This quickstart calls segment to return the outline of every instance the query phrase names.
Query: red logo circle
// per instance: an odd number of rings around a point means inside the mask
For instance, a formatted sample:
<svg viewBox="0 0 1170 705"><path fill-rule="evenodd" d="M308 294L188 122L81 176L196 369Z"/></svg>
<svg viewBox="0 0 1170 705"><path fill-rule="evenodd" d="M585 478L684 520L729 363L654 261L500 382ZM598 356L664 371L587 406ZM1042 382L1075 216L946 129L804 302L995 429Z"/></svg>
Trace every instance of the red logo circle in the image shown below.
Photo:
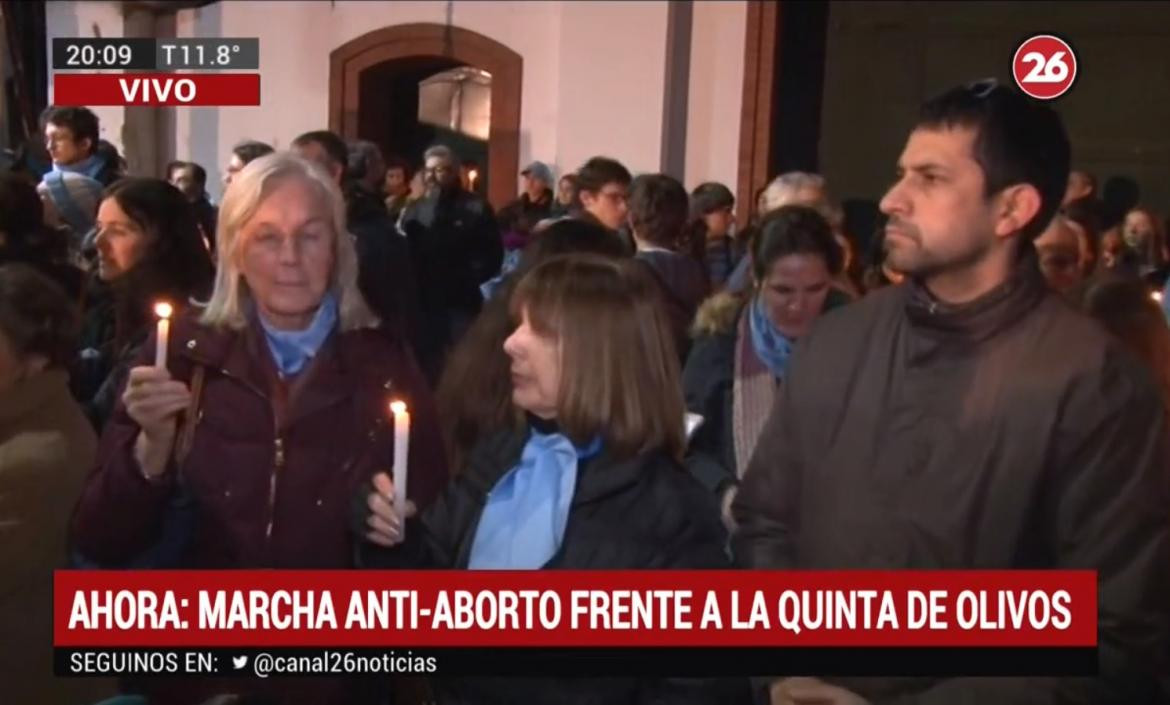
<svg viewBox="0 0 1170 705"><path fill-rule="evenodd" d="M1061 38L1046 33L1030 37L1020 44L1015 53L1012 67L1014 80L1019 88L1028 95L1036 99L1047 100L1055 99L1067 92L1075 80L1077 73L1077 61L1071 46Z"/></svg>

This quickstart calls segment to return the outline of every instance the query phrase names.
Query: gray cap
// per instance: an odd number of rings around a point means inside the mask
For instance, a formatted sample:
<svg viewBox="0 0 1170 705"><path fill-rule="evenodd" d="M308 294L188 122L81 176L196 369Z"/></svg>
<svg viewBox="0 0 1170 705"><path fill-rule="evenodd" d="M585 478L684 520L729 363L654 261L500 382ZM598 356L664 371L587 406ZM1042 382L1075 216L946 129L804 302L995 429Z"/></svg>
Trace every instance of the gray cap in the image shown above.
<svg viewBox="0 0 1170 705"><path fill-rule="evenodd" d="M546 164L540 161L534 161L521 171L521 175L528 175L534 178L541 180L546 184L551 186L554 182L551 168Z"/></svg>

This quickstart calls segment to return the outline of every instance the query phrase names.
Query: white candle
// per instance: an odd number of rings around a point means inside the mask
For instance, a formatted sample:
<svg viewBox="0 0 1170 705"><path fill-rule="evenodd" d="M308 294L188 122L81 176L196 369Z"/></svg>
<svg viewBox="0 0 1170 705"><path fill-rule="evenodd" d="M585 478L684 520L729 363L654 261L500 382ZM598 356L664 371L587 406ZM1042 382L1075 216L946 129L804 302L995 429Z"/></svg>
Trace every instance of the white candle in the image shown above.
<svg viewBox="0 0 1170 705"><path fill-rule="evenodd" d="M405 513L405 505L407 493L407 479L408 457L410 426L410 418L406 404L402 401L393 401L390 406L394 422L394 455L393 466L394 502L395 510L399 517L403 517Z"/></svg>
<svg viewBox="0 0 1170 705"><path fill-rule="evenodd" d="M154 311L158 317L156 343L155 366L159 368L166 368L167 352L169 333L169 326L170 318L173 312L172 306L168 303L164 302L155 303Z"/></svg>

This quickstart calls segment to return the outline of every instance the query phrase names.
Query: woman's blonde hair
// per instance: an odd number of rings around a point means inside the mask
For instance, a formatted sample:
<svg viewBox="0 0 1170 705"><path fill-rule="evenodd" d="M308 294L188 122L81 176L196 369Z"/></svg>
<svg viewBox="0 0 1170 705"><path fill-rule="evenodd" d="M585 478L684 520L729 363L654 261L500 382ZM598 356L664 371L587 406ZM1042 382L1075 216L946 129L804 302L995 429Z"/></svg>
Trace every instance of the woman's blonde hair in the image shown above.
<svg viewBox="0 0 1170 705"><path fill-rule="evenodd" d="M353 241L346 227L346 208L344 199L336 183L312 163L287 153L278 152L256 159L235 175L220 207L217 225L218 266L212 296L200 319L206 325L242 329L247 325L248 306L251 302L251 295L240 266L243 242L240 236L242 229L277 186L291 178L298 178L311 187L330 212L329 221L334 232L333 249L333 264L329 285L338 302L340 329L344 331L373 326L378 324L358 289L358 263Z"/></svg>
<svg viewBox="0 0 1170 705"><path fill-rule="evenodd" d="M558 397L557 425L576 443L583 444L600 435L607 451L620 460L646 451L660 450L680 461L685 448L684 423L685 410L677 354L657 284L640 261L619 260L591 254L560 255L537 266L519 282L510 302L514 323L525 313L536 332L557 337L561 347L561 381Z"/></svg>

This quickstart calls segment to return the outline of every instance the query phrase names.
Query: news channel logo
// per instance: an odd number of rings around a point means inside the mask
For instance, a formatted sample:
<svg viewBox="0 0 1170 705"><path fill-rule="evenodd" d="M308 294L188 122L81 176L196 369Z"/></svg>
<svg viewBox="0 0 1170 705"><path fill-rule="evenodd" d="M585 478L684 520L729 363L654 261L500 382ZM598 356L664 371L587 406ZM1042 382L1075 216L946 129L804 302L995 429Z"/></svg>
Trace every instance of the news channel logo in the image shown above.
<svg viewBox="0 0 1170 705"><path fill-rule="evenodd" d="M1074 50L1068 41L1051 33L1031 35L1019 44L1015 51L1012 62L1012 74L1016 84L1026 95L1039 100L1053 100L1066 94L1077 79L1079 66Z"/></svg>

